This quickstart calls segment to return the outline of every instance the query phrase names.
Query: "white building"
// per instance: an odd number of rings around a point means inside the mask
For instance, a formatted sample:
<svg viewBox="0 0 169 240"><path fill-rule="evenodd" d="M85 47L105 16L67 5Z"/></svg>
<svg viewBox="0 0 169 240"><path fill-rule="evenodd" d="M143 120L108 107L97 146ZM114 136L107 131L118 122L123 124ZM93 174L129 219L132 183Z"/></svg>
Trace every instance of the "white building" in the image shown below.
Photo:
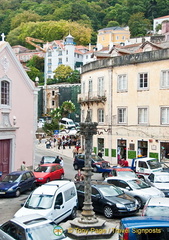
<svg viewBox="0 0 169 240"><path fill-rule="evenodd" d="M45 60L45 80L54 78L54 74L53 72L58 66L62 64L68 66L69 66L74 70L80 70L80 67L83 63L83 54L88 51L88 48L87 48L83 46L76 46L73 40L74 39L70 34L64 39L66 40L56 40L46 44L44 47L46 49Z"/></svg>
<svg viewBox="0 0 169 240"><path fill-rule="evenodd" d="M169 22L169 15L165 16L164 16L157 18L156 17L153 21L153 32L156 33L158 33L156 31L156 27L160 24L162 24L162 22L168 20Z"/></svg>

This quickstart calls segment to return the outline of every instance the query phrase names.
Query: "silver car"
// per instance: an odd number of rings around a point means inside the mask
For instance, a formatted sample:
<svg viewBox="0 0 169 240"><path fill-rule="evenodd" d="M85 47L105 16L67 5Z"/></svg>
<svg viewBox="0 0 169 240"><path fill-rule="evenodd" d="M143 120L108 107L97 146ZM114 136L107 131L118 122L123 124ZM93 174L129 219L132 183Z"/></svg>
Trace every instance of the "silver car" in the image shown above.
<svg viewBox="0 0 169 240"><path fill-rule="evenodd" d="M12 219L0 226L0 239L7 240L13 240L11 239L18 240L37 240L41 239L54 240L59 240L63 239L66 240L71 239L67 237L66 238L63 232L63 229L50 220L48 220L42 216L38 214L32 214L34 215L29 215Z"/></svg>
<svg viewBox="0 0 169 240"><path fill-rule="evenodd" d="M150 198L146 203L144 207L142 212L142 216L151 216L149 217L158 216L169 216L169 203L168 198L164 198L158 197L160 198Z"/></svg>
<svg viewBox="0 0 169 240"><path fill-rule="evenodd" d="M152 197L165 197L164 193L158 189L149 185L140 179L134 178L125 178L119 177L121 178L115 177L108 177L110 178L106 178L105 180L107 183L112 184L118 187L122 190L127 194L133 197L138 201L140 208L142 208L148 199Z"/></svg>

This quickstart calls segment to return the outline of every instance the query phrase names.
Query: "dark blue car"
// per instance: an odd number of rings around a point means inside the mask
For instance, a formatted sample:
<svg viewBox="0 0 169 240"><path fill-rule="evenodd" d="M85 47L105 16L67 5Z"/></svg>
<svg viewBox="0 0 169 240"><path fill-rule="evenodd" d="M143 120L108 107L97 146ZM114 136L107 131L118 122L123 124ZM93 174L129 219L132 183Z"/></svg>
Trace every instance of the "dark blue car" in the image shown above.
<svg viewBox="0 0 169 240"><path fill-rule="evenodd" d="M121 219L120 225L120 229L114 229L115 232L119 233L119 240L168 240L169 238L169 217L128 217L130 218L125 218Z"/></svg>
<svg viewBox="0 0 169 240"><path fill-rule="evenodd" d="M35 188L36 184L35 185L36 180L34 175L32 171L14 171L16 172L12 172L5 176L1 183L0 184L0 196L4 197L7 196L16 196L16 197L20 196L21 193L27 190L32 189L32 190Z"/></svg>

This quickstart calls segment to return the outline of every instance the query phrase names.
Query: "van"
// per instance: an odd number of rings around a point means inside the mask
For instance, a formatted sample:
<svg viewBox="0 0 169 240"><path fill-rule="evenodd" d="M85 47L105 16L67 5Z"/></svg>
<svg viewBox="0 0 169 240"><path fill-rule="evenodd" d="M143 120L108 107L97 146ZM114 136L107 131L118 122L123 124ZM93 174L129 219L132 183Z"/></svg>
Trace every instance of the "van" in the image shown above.
<svg viewBox="0 0 169 240"><path fill-rule="evenodd" d="M60 125L62 125L67 129L77 128L76 127L76 126L73 120L68 118L62 118L59 122Z"/></svg>
<svg viewBox="0 0 169 240"><path fill-rule="evenodd" d="M73 220L76 216L77 207L78 203L77 192L74 182L73 182L66 180L55 180L57 181L52 181L41 186L35 189L29 196L21 209L20 209L15 213L14 217L19 217L31 214L39 214L51 220L56 222L56 224L62 221L68 217L72 218Z"/></svg>
<svg viewBox="0 0 169 240"><path fill-rule="evenodd" d="M158 239L164 240L168 240L169 238L169 217L150 217L146 216L144 217L133 217L125 218L121 219L119 229L115 229L114 231L118 232L119 236L119 240L160 240Z"/></svg>

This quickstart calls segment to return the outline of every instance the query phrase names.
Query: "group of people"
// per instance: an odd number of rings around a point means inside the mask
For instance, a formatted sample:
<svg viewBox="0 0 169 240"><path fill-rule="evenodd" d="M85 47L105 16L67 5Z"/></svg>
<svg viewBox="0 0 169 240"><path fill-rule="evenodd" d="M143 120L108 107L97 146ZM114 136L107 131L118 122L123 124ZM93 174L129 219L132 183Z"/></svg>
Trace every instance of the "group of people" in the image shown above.
<svg viewBox="0 0 169 240"><path fill-rule="evenodd" d="M58 163L59 164L63 167L64 163L63 162L63 158L58 156L57 156L54 162L54 163Z"/></svg>
<svg viewBox="0 0 169 240"><path fill-rule="evenodd" d="M129 165L127 160L125 159L120 159L119 158L118 163L121 167L128 167Z"/></svg>

